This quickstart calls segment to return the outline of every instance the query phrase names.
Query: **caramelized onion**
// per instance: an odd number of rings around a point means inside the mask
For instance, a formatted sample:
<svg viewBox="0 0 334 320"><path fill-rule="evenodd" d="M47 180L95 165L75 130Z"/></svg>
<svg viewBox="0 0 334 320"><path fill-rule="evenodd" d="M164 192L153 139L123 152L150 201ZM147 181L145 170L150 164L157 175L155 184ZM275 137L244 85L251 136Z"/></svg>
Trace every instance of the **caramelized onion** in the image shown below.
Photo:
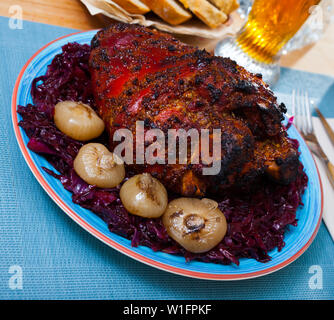
<svg viewBox="0 0 334 320"><path fill-rule="evenodd" d="M95 111L88 105L80 102L68 101L63 101L56 104L54 112L54 121L57 128L65 134L73 139L83 141L87 141L95 138L101 135L105 128L103 120L99 118Z"/></svg>
<svg viewBox="0 0 334 320"><path fill-rule="evenodd" d="M147 173L143 173L132 177L122 185L120 192L120 197L122 202L124 206L130 213L147 218L156 218L161 216L164 212L167 206L168 200L167 192L164 186L156 179Z"/></svg>
<svg viewBox="0 0 334 320"><path fill-rule="evenodd" d="M123 161L115 154L110 152L104 145L97 143L89 143L81 147L74 161L74 169L79 176L88 184L95 185L101 188L111 188L120 184L123 180L125 176L125 170Z"/></svg>
<svg viewBox="0 0 334 320"><path fill-rule="evenodd" d="M217 245L222 240L226 233L227 229L227 223L224 215L218 208L217 202L205 198L201 200L196 198L179 198L170 202L162 218L163 223L166 228L168 234L172 238L188 251L195 253L200 253L208 251Z"/></svg>

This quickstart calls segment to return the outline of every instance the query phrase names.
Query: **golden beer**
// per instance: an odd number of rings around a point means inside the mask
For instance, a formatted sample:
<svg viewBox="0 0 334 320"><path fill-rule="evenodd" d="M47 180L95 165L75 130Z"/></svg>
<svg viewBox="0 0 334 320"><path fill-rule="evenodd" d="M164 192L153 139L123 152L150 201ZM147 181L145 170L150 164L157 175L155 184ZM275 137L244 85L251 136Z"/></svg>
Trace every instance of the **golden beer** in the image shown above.
<svg viewBox="0 0 334 320"><path fill-rule="evenodd" d="M306 20L310 14L310 8L314 5L318 4L321 0L255 0L248 18L247 22L237 36L236 41L241 48L251 57L261 62L267 63L271 63L274 57L277 53L292 37L296 33Z"/></svg>

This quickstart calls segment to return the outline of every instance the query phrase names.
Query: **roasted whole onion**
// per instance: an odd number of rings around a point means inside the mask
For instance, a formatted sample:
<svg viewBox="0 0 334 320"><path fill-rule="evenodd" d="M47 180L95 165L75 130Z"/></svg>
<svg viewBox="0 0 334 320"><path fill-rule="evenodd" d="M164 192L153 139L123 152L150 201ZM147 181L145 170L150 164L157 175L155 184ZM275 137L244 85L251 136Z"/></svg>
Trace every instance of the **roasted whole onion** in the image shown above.
<svg viewBox="0 0 334 320"><path fill-rule="evenodd" d="M210 199L184 198L179 198L170 202L162 218L163 223L170 237L172 238L188 251L195 253L200 253L208 251L217 245L222 240L226 233L227 229L227 223L224 215L218 208L218 203Z"/></svg>
<svg viewBox="0 0 334 320"><path fill-rule="evenodd" d="M74 169L79 176L87 183L102 188L110 188L115 187L121 183L125 176L125 170L123 161L115 154L110 152L104 145L97 143L89 143L81 147L74 161Z"/></svg>
<svg viewBox="0 0 334 320"><path fill-rule="evenodd" d="M123 204L126 209L132 214L147 218L156 218L161 216L164 212L166 208L168 203L168 199L167 192L165 188L158 180L147 173L143 173L132 177L123 184L120 191L120 197Z"/></svg>
<svg viewBox="0 0 334 320"><path fill-rule="evenodd" d="M57 128L65 134L70 137L76 140L83 141L88 141L96 138L101 135L105 128L103 120L99 118L95 111L88 105L80 102L68 101L63 101L56 104L54 111L54 121Z"/></svg>

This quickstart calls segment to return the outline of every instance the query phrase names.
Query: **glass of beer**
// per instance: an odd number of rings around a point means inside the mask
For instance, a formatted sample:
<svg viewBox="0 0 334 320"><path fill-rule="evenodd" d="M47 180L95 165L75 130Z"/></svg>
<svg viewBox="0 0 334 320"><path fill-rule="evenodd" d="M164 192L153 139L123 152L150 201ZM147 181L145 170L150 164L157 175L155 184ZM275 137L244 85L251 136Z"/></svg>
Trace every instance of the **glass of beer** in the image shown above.
<svg viewBox="0 0 334 320"><path fill-rule="evenodd" d="M217 44L215 51L216 55L228 57L245 67L249 71L255 73L261 73L264 79L269 85L273 85L278 79L280 74L279 61L281 49L289 41L305 22L311 13L311 7L318 4L321 0L255 0L246 23L236 35L235 37L227 37Z"/></svg>

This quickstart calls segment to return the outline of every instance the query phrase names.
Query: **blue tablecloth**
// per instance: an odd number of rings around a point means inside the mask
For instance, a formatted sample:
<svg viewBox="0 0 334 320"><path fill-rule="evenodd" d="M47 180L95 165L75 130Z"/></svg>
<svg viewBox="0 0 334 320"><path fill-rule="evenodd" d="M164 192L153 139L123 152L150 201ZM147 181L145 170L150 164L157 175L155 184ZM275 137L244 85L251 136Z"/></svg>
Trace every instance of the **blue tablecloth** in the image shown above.
<svg viewBox="0 0 334 320"><path fill-rule="evenodd" d="M23 29L13 30L8 27L8 19L0 16L0 207L0 299L334 299L334 244L325 226L321 225L318 235L308 250L295 262L281 270L269 275L249 280L229 282L222 282L191 279L161 271L130 259L99 241L82 229L57 207L36 181L25 162L16 142L11 122L10 110L12 90L19 71L30 56L49 41L74 31L69 29L23 21ZM327 116L334 116L334 100L330 98L334 93L334 78L287 69L283 69L280 81L275 90L282 101L289 102L291 90L296 85L303 86L309 90L310 96L321 103L321 108ZM311 273L314 267L322 272L322 289L314 289ZM18 270L22 272L22 285L18 282L13 285L11 276ZM20 266L17 270L13 266Z"/></svg>

